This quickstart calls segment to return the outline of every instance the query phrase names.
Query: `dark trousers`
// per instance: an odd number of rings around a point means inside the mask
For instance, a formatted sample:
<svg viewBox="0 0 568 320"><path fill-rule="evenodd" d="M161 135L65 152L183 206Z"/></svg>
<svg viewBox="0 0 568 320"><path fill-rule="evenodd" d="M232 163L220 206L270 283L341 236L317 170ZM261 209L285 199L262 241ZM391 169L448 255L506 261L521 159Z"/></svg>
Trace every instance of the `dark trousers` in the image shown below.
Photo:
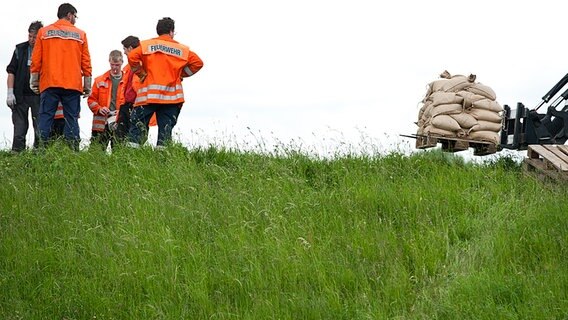
<svg viewBox="0 0 568 320"><path fill-rule="evenodd" d="M126 140L129 130L131 118L131 114L133 106L131 102L120 106L119 112L117 118L117 126L115 135L116 135L117 140L121 141L121 142Z"/></svg>
<svg viewBox="0 0 568 320"><path fill-rule="evenodd" d="M115 137L117 142L122 143L126 142L128 137L129 131L131 124L131 116L133 108L133 103L126 103L120 107L117 119L117 128L115 133ZM141 132L142 137L141 138L142 144L146 142L148 137L148 132L149 128L148 125L142 133Z"/></svg>
<svg viewBox="0 0 568 320"><path fill-rule="evenodd" d="M162 146L168 143L172 140L172 131L177 122L178 117L181 109L181 104L150 104L144 106L134 107L131 116L131 118L128 139L131 142L138 144L142 144L144 141L144 134L147 134L148 127L150 119L155 112L158 126L158 134L157 145Z"/></svg>
<svg viewBox="0 0 568 320"><path fill-rule="evenodd" d="M38 115L40 103L40 99L39 95L34 95L32 96L21 96L16 99L16 104L12 109L12 120L14 129L13 134L12 150L18 152L26 149L26 137L29 126L29 112L31 109L31 115L34 133L34 140L33 144L34 148L38 146L39 142L38 131Z"/></svg>
<svg viewBox="0 0 568 320"><path fill-rule="evenodd" d="M51 131L49 138L50 141L61 140L64 138L64 133L65 119L63 118L57 118L59 119L54 119Z"/></svg>
<svg viewBox="0 0 568 320"><path fill-rule="evenodd" d="M78 150L80 141L80 134L78 120L80 109L80 97L81 93L78 91L60 88L49 88L42 91L40 97L39 120L39 132L42 144L47 144L53 124L54 118L59 103L61 100L65 120L64 131L65 138L69 144L73 149Z"/></svg>
<svg viewBox="0 0 568 320"><path fill-rule="evenodd" d="M91 138L91 145L98 144L104 152L107 148L110 142L111 148L111 149L115 147L118 141L116 134L116 131L111 130L107 124L103 132L97 131L92 131Z"/></svg>

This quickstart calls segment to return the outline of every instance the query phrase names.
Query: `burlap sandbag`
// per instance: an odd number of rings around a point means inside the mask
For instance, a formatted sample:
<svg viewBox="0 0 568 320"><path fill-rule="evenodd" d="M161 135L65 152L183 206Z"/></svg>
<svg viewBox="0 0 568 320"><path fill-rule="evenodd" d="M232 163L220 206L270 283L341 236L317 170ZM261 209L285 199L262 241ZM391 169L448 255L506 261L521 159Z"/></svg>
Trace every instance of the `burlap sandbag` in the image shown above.
<svg viewBox="0 0 568 320"><path fill-rule="evenodd" d="M417 135L422 136L420 135L424 135L424 126L419 123L418 124Z"/></svg>
<svg viewBox="0 0 568 320"><path fill-rule="evenodd" d="M463 112L462 113L449 115L451 116L450 117L457 121L461 128L466 129L473 128L471 127L475 126L478 122L474 117L467 113Z"/></svg>
<svg viewBox="0 0 568 320"><path fill-rule="evenodd" d="M443 104L462 104L463 102L463 97L459 96L455 93L454 92L450 92L436 91L438 92L434 92L428 97L427 101L431 101L432 105L435 106Z"/></svg>
<svg viewBox="0 0 568 320"><path fill-rule="evenodd" d="M425 104L424 106L419 113L419 120L422 119L430 118L431 116L431 114L432 106L430 102L429 104Z"/></svg>
<svg viewBox="0 0 568 320"><path fill-rule="evenodd" d="M481 95L491 100L496 100L496 95L493 89L492 89L488 86L484 85L480 83L475 83L473 84L467 88L467 91L477 94Z"/></svg>
<svg viewBox="0 0 568 320"><path fill-rule="evenodd" d="M452 77L450 73L448 72L450 71L444 70L439 76L440 78L447 79L451 79Z"/></svg>
<svg viewBox="0 0 568 320"><path fill-rule="evenodd" d="M440 78L449 79L456 77L463 77L463 75L453 75L453 76L446 70L444 70L439 76ZM473 83L476 79L476 75L472 74L470 74L467 78L469 82Z"/></svg>
<svg viewBox="0 0 568 320"><path fill-rule="evenodd" d="M434 117L433 117L431 121L432 125L437 128L449 131L456 132L462 129L458 122L450 116L448 115L438 115Z"/></svg>
<svg viewBox="0 0 568 320"><path fill-rule="evenodd" d="M497 123L501 123L502 119L502 116L497 112L482 109L478 108L472 108L468 110L465 111L469 114L475 118L475 119Z"/></svg>
<svg viewBox="0 0 568 320"><path fill-rule="evenodd" d="M455 132L450 131L434 127L433 125L429 125L429 126L424 127L423 132L424 135L434 135L446 137L457 137L457 133Z"/></svg>
<svg viewBox="0 0 568 320"><path fill-rule="evenodd" d="M415 124L419 127L417 128L423 128L425 125L425 121L422 119L418 120Z"/></svg>
<svg viewBox="0 0 568 320"><path fill-rule="evenodd" d="M498 132L500 131L502 127L501 123L490 122L488 121L478 120L476 125L472 126L470 130L470 132L481 131L487 131Z"/></svg>
<svg viewBox="0 0 568 320"><path fill-rule="evenodd" d="M472 107L473 108L477 108L496 112L500 112L504 109L500 106L500 104L493 100L486 98L487 99L483 99L473 102Z"/></svg>
<svg viewBox="0 0 568 320"><path fill-rule="evenodd" d="M473 103L480 100L485 99L485 97L474 93L463 90L456 93L459 96L463 98L463 107L466 109L471 108Z"/></svg>
<svg viewBox="0 0 568 320"><path fill-rule="evenodd" d="M427 102L423 104L419 111L418 118L418 120L420 120L425 117L425 114L429 107L430 109L431 107L432 102L431 101L427 101Z"/></svg>
<svg viewBox="0 0 568 320"><path fill-rule="evenodd" d="M473 84L467 80L469 79L464 76L455 76L450 79L442 79L434 81L430 84L433 92L441 91L448 92L457 92L465 89L471 86Z"/></svg>
<svg viewBox="0 0 568 320"><path fill-rule="evenodd" d="M489 87L480 83L475 83L476 76L472 74L468 77L461 75L452 75L446 71L439 75L441 79L428 83L426 94L422 100L423 105L420 109L417 125L419 134L428 135L463 138L499 144L499 133L501 129L501 113L503 109L495 100L496 96L495 92Z"/></svg>
<svg viewBox="0 0 568 320"><path fill-rule="evenodd" d="M473 140L490 142L495 144L499 144L500 138L499 133L491 131L474 131L469 133L468 138Z"/></svg>
<svg viewBox="0 0 568 320"><path fill-rule="evenodd" d="M442 104L444 105L431 106L424 112L424 116L427 117L433 117L439 115L457 114L463 112L463 109L461 104Z"/></svg>
<svg viewBox="0 0 568 320"><path fill-rule="evenodd" d="M451 92L457 92L465 89L471 86L473 84L467 80L467 77L463 76L457 76L450 79L443 79L437 80L431 83L433 93L434 92L438 91Z"/></svg>
<svg viewBox="0 0 568 320"><path fill-rule="evenodd" d="M422 98L422 103L426 103L428 98L429 98L429 97L433 92L432 87L432 83L429 83L427 86L427 91L423 99Z"/></svg>

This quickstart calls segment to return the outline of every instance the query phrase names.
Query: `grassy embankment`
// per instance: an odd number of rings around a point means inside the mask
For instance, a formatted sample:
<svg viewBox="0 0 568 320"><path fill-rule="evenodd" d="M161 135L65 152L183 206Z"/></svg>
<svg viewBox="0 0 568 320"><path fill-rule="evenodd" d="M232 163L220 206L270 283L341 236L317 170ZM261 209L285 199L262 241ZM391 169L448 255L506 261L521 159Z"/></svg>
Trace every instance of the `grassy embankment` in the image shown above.
<svg viewBox="0 0 568 320"><path fill-rule="evenodd" d="M159 153L151 150L119 150L111 155L91 151L73 153L64 149L51 149L42 154L0 155L0 319L567 319L568 311L568 190L567 185L543 184L524 175L516 163L505 158L488 164L467 164L458 157L433 151L407 157L396 153L380 156L345 156L332 160L315 159L292 152L277 156L212 148L202 151L173 147Z"/></svg>

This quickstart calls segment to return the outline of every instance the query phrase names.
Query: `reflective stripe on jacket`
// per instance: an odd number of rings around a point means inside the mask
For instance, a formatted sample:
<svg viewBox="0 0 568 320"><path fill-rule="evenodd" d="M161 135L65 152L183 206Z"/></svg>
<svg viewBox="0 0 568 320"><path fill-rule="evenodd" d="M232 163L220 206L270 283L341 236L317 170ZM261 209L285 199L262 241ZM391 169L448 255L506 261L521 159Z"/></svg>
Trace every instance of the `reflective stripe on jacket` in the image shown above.
<svg viewBox="0 0 568 320"><path fill-rule="evenodd" d="M147 74L146 79L141 83L138 89L134 106L138 106L150 104L180 104L185 101L181 78L187 76L194 74L202 68L203 64L202 60L186 46L174 40L168 35L163 35L149 40L141 41L140 46L132 50L128 56L129 65L139 76L144 70Z"/></svg>
<svg viewBox="0 0 568 320"><path fill-rule="evenodd" d="M110 70L96 78L93 84L91 93L87 100L88 106L93 113L92 131L98 131L100 132L104 131L107 117L99 114L99 110L103 107L109 107L111 100L112 81L111 79ZM124 72L117 88L115 107L116 106L117 114L121 105L125 104L124 93L125 77Z"/></svg>
<svg viewBox="0 0 568 320"><path fill-rule="evenodd" d="M131 107L134 103L136 98L136 91L140 84L139 78L136 76L134 76L134 72L132 72L131 66L127 64L123 69L124 87L124 94L125 104L131 104ZM150 119L149 126L158 126L155 112Z"/></svg>
<svg viewBox="0 0 568 320"><path fill-rule="evenodd" d="M60 19L53 24L39 29L32 56L32 62L30 68L30 73L40 73L40 92L51 87L58 87L83 92L83 85L82 76L92 76L91 60L85 32L77 28L68 21L64 19Z"/></svg>

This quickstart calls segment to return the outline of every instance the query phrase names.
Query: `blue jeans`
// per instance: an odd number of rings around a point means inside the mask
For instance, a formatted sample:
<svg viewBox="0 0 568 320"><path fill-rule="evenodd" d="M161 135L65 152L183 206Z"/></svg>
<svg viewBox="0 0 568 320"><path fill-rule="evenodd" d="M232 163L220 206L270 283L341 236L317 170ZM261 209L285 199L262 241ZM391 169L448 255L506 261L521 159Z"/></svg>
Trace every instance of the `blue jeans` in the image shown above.
<svg viewBox="0 0 568 320"><path fill-rule="evenodd" d="M78 120L80 109L80 98L81 94L79 91L60 88L49 88L42 91L40 97L39 120L39 126L40 140L44 145L48 142L58 104L61 100L65 120L64 133L65 138L70 144L74 148L78 149L80 140L80 134Z"/></svg>
<svg viewBox="0 0 568 320"><path fill-rule="evenodd" d="M56 140L62 140L64 136L65 119L63 118L54 119L54 120L52 128L49 138L49 139L53 141Z"/></svg>
<svg viewBox="0 0 568 320"><path fill-rule="evenodd" d="M131 120L128 137L128 141L138 144L142 144L143 140L144 134L148 127L150 119L155 112L158 126L158 134L157 145L161 146L171 141L173 128L176 124L181 108L181 104L147 104L149 105L134 107L131 116Z"/></svg>

